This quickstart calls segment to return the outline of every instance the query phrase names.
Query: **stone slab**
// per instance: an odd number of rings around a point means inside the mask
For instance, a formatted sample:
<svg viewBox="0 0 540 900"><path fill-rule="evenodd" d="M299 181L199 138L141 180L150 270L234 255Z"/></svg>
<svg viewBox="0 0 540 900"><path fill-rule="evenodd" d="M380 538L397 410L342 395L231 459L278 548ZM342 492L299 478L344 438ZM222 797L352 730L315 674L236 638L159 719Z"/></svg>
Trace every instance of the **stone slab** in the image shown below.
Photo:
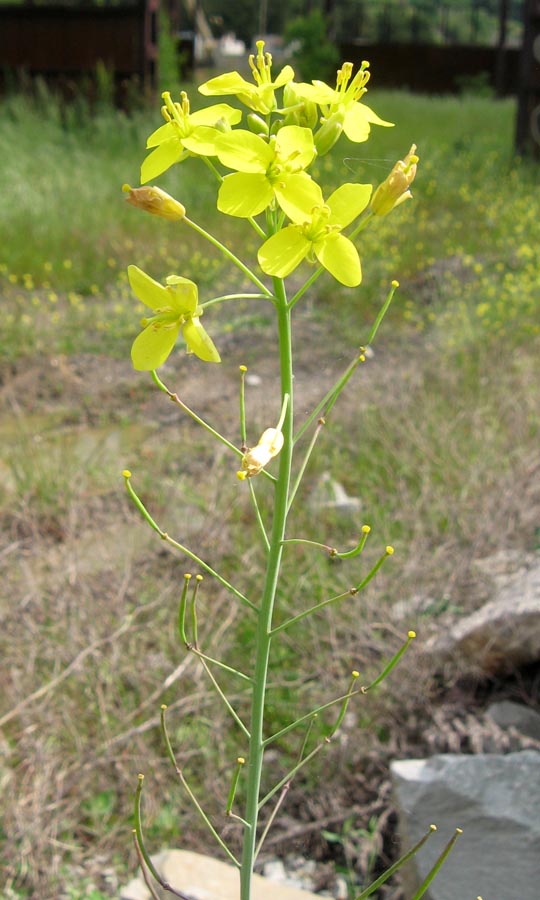
<svg viewBox="0 0 540 900"><path fill-rule="evenodd" d="M438 825L438 831L414 858L404 875L406 897L413 896L457 826L464 831L426 895L424 900L473 900L480 895L485 900L537 900L540 896L540 752L531 750L504 755L493 754L463 755L443 754L430 759L396 761L390 766L400 819L400 831L406 848L412 846L428 829L431 823Z"/></svg>
<svg viewBox="0 0 540 900"><path fill-rule="evenodd" d="M170 850L153 857L153 862L163 879L192 900L239 900L240 894L238 870L226 863L192 851ZM321 900L320 896L258 875L253 875L252 900ZM121 891L120 900L150 900L151 896L141 877L132 881ZM156 891L158 895L169 900L174 896L170 892Z"/></svg>

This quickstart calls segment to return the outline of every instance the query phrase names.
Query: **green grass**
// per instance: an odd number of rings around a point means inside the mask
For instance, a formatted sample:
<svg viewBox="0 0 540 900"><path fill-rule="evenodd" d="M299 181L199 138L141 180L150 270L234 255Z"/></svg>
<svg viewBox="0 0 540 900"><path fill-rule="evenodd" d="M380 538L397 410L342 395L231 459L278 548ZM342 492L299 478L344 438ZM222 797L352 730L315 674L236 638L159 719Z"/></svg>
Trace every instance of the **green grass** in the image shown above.
<svg viewBox="0 0 540 900"><path fill-rule="evenodd" d="M379 113L397 124L395 129L373 128L370 142L360 145L340 143L331 156L318 161L318 169L329 184L348 179L378 182L415 141L422 161L414 188L415 199L391 216L375 222L361 237L364 283L358 305L328 278L321 280L319 293L329 309L340 310L350 324L371 319L392 276L403 282L395 308L419 330L436 320L450 343L464 344L481 333L512 341L523 333L538 334L540 327L538 315L540 224L534 197L536 168L512 158L514 103L483 98L429 98L371 91L369 101ZM0 150L3 160L0 189L7 201L0 208L0 274L5 292L3 354L11 357L52 347L68 353L97 349L115 355L136 334L137 324L124 270L133 261L159 279L174 270L198 281L202 296L212 296L229 278L216 251L206 248L188 228L142 215L125 205L120 188L125 181L136 184L146 136L160 122L158 111L147 110L128 116L106 108L92 118L83 103L66 108L44 92L39 102L14 97L4 103L0 134ZM190 160L160 179L163 186L182 200L191 215L211 230L219 222L214 206L215 188L199 160ZM242 222L230 221L227 231L228 240L247 260L257 250L252 231Z"/></svg>
<svg viewBox="0 0 540 900"><path fill-rule="evenodd" d="M1 109L0 291L2 298L0 365L6 411L0 429L0 573L4 583L2 657L7 674L3 713L52 683L41 699L27 702L6 725L0 780L10 785L12 803L4 812L2 858L9 866L8 896L55 898L118 896L118 883L136 864L128 850L132 795L138 770L150 769L144 812L153 850L171 844L212 849L199 822L174 788L154 717L162 701L170 705L171 736L196 789L211 781L210 810L219 820L238 740L193 660L171 681L185 657L174 629L180 581L187 563L165 552L126 503L119 473L126 464L136 472L136 484L158 522L251 591L260 580L262 555L252 533L253 515L227 457L128 367L129 347L143 311L128 291L124 268L134 262L159 279L173 271L196 279L204 298L235 284L217 256L183 227L140 214L123 203L122 182L136 183L146 137L161 121L157 109L127 116L104 108L92 119L83 105L65 108L43 94L40 103L11 97ZM350 362L394 276L402 283L369 361L360 369L324 428L290 529L345 550L355 538L361 521L373 526L364 556L351 565L331 564L324 555L300 546L288 547L280 603L285 617L358 581L389 541L398 551L357 605L348 601L287 632L275 655L276 672L269 715L273 727L338 692L354 667L368 678L400 643L388 607L419 592L432 598L433 618L451 606L467 609L474 559L508 546L525 552L539 547L533 511L538 440L539 219L534 194L537 170L512 158L514 105L481 98L424 98L371 91L370 105L397 128L375 130L367 145L342 145L318 164L328 180L380 181L414 141L422 158L412 201L364 232L360 245L365 283L352 294L321 278L315 296L298 305L298 391L331 379ZM231 438L237 440L236 373L241 362L263 377L261 389L248 389L249 434L267 426L262 398L275 378L267 359L272 338L266 309L247 305L208 310L205 323L225 358L217 379L196 390L191 361L177 353L168 372L174 389L192 391L194 404ZM307 776L310 794L329 798L328 780L391 744L395 724L429 705L434 676L412 653L395 680L354 712L365 733L354 735L354 751L337 748ZM238 665L253 637L253 622L206 579L199 599L204 649ZM192 159L161 181L203 226L217 229L214 185L202 181L203 165ZM312 507L311 496L326 472L362 502L354 517ZM227 221L227 241L248 259L257 247L248 225ZM276 776L299 748L287 737L268 764ZM403 624L428 633L431 618ZM57 688L53 680L87 652ZM229 685L241 710L245 700L233 679Z"/></svg>

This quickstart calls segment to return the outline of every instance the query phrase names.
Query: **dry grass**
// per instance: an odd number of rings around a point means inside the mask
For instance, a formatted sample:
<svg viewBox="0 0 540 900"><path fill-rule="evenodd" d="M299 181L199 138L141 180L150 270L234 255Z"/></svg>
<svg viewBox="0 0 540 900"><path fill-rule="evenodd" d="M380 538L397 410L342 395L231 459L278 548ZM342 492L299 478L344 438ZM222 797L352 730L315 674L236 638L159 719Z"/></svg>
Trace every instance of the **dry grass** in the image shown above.
<svg viewBox="0 0 540 900"><path fill-rule="evenodd" d="M209 691L201 670L179 645L174 623L184 561L177 561L140 522L115 484L127 459L152 510L176 534L231 577L253 585L261 574L261 558L250 537L251 512L229 472L229 461L149 388L148 394L125 365L99 360L100 379L90 377L96 363L88 357L55 365L56 399L27 390L47 377L47 360L6 378L2 392L6 410L2 467L9 474L25 459L22 474L7 484L2 510L1 576L4 584L2 648L2 786L10 801L4 810L3 853L13 896L36 898L83 897L91 884L114 897L118 880L136 866L129 838L132 795L138 770L147 772L147 834L152 845L209 846L209 840L173 781L158 734L159 704L169 704L172 739L195 786L212 784L207 803L219 823L231 762L241 747L219 703ZM485 586L473 566L474 559L509 546L526 551L537 547L535 527L540 500L539 473L536 465L538 355L527 345L502 368L489 349L479 349L467 366L416 337L416 345L405 354L398 343L383 345L352 386L321 440L318 461L307 472L306 497L295 518L295 532L345 547L359 522L319 510L315 532L310 496L322 471L328 471L362 500L361 518L374 526L366 554L372 561L389 540L399 551L363 596L288 632L273 662L277 668L268 720L275 725L341 691L353 666L368 679L400 644L405 629L415 627L422 637L443 626L452 609L478 604ZM277 835L297 833L300 843L322 854L321 828L334 827L338 802L383 818L387 809L384 768L387 757L426 750L427 723L439 705L439 688L427 661L411 650L398 676L352 711L327 759L316 764L305 782L293 792ZM280 603L291 611L349 586L369 564L331 565L324 556L290 548ZM252 629L248 616L206 578L201 598L202 645L207 652L241 664ZM252 341L241 336L229 342L230 362L213 390L189 379L188 361L179 360L168 379L184 385L185 397L214 409L218 424L230 429L229 404L234 397L237 367ZM315 353L312 340L322 326L307 316L299 324L307 336L298 374L299 411L344 361L326 359L323 343ZM263 369L262 394L253 388L249 400L256 431L273 371ZM280 775L297 744L291 739L269 756L270 775ZM420 593L431 598L428 615L414 610L400 618L399 602ZM75 423L68 418L84 391L86 410ZM129 424L121 416L132 383ZM234 682L230 686L241 710L243 701ZM370 792L358 771L372 775ZM99 427L91 420L99 408Z"/></svg>

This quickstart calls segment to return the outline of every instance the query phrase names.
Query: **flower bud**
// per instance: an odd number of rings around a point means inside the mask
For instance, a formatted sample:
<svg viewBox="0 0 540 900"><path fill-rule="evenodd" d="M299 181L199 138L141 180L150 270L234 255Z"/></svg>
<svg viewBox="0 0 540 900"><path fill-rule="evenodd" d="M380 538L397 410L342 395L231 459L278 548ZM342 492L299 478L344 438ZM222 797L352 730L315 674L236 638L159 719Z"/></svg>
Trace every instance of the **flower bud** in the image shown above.
<svg viewBox="0 0 540 900"><path fill-rule="evenodd" d="M126 184L121 188L127 194L126 201L132 205L145 211L172 221L184 219L186 212L185 208L182 204L157 186L133 188Z"/></svg>
<svg viewBox="0 0 540 900"><path fill-rule="evenodd" d="M269 130L268 126L266 122L263 118L258 115L254 113L247 114L247 123L250 131L255 134L260 135L268 136Z"/></svg>
<svg viewBox="0 0 540 900"><path fill-rule="evenodd" d="M299 97L294 88L294 83L290 82L284 86L283 93L283 104L286 111L285 124L292 124L313 129L317 125L318 116L317 105L313 101L305 99Z"/></svg>
<svg viewBox="0 0 540 900"><path fill-rule="evenodd" d="M413 144L405 158L397 162L388 177L378 187L375 191L371 203L371 211L376 215L386 215L402 202L413 197L409 187L415 177L419 159L416 153L416 145Z"/></svg>
<svg viewBox="0 0 540 900"><path fill-rule="evenodd" d="M277 428L269 428L264 431L256 447L247 450L242 459L242 470L237 473L238 479L244 480L258 474L280 451L283 446L284 440L282 432Z"/></svg>
<svg viewBox="0 0 540 900"><path fill-rule="evenodd" d="M339 111L334 113L326 119L318 130L314 135L314 140L318 155L321 156L329 152L337 142L343 131L343 113Z"/></svg>

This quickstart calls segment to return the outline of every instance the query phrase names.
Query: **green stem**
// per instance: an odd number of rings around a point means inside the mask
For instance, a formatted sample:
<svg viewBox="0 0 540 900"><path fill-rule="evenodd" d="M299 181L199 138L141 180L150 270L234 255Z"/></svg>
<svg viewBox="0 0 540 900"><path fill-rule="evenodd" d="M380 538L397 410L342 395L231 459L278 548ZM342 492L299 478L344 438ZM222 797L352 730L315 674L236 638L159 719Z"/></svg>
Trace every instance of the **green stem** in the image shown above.
<svg viewBox="0 0 540 900"><path fill-rule="evenodd" d="M356 586L351 588L346 591L318 603L284 622L272 630L272 636L290 627L315 612L348 596L353 596L363 590L376 574L387 558L393 554L393 548L389 545L386 550L363 580ZM401 652L402 653L407 648L403 648Z"/></svg>
<svg viewBox="0 0 540 900"><path fill-rule="evenodd" d="M141 806L141 798L144 776L139 773L138 780L138 784L135 795L134 818L135 830L135 839L137 851L137 855L141 858L154 879L166 890L182 900L188 900L187 896L181 892L174 889L168 882L164 881L154 866L145 846L142 831Z"/></svg>
<svg viewBox="0 0 540 900"><path fill-rule="evenodd" d="M237 764L230 789L226 807L226 815L230 815L231 813L234 802L239 779L242 768L245 763L245 759L242 757L237 757Z"/></svg>
<svg viewBox="0 0 540 900"><path fill-rule="evenodd" d="M305 722L315 719L320 713L345 700L350 697L362 692L360 689L340 696L316 708L305 714L279 731L267 738L264 742L265 747L278 739Z"/></svg>
<svg viewBox="0 0 540 900"><path fill-rule="evenodd" d="M270 543L262 517L257 499L255 490L252 479L248 480L251 499L257 521L266 552L268 553L270 549Z"/></svg>
<svg viewBox="0 0 540 900"><path fill-rule="evenodd" d="M187 217L182 220L190 227L216 247L227 258L238 268L268 297L273 297L272 293L256 275L228 248L212 235L196 223Z"/></svg>
<svg viewBox="0 0 540 900"><path fill-rule="evenodd" d="M320 276L325 270L323 266L322 266L317 269L297 292L292 298L289 303L289 308L292 309L297 302L312 285Z"/></svg>
<svg viewBox="0 0 540 900"><path fill-rule="evenodd" d="M372 212L368 212L365 216L352 232L347 236L352 242L358 235L369 223L374 214Z"/></svg>
<svg viewBox="0 0 540 900"><path fill-rule="evenodd" d="M259 804L259 809L262 809L267 802L286 784L316 755L326 746L330 743L330 739L328 737L324 742L319 744L306 756L293 767L289 771L263 798Z"/></svg>
<svg viewBox="0 0 540 900"><path fill-rule="evenodd" d="M175 392L171 391L161 380L154 369L152 370L151 375L154 382L158 388L168 395L169 399L177 405L193 419L213 436L236 454L241 457L243 456L243 451L235 446L186 405L178 396Z"/></svg>
<svg viewBox="0 0 540 900"><path fill-rule="evenodd" d="M193 804L199 813L208 829L219 845L234 864L239 867L240 863L218 833L214 827L195 796L188 783L181 769L178 765L176 759L170 740L165 720L166 705L162 705L160 718L162 735L165 743L167 754L179 778L181 783Z"/></svg>
<svg viewBox="0 0 540 900"><path fill-rule="evenodd" d="M154 382L158 388L168 395L169 399L177 405L193 419L196 423L200 425L214 437L237 455L243 457L243 451L238 448L211 426L181 400L176 393L172 392L161 380L154 369L152 370L151 375ZM270 480L275 481L275 477L263 469L262 474Z"/></svg>
<svg viewBox="0 0 540 900"><path fill-rule="evenodd" d="M229 294L213 298L200 304L200 308L204 310L214 305L227 301L243 299L271 299L268 294L254 293L239 293L235 294Z"/></svg>
<svg viewBox="0 0 540 900"><path fill-rule="evenodd" d="M325 420L321 417L314 432L306 452L290 494L289 501L289 509L291 508L298 490L301 484L303 477L316 443L322 429L325 424Z"/></svg>
<svg viewBox="0 0 540 900"><path fill-rule="evenodd" d="M259 811L259 801L264 749L264 715L271 641L272 619L282 557L286 523L291 472L293 437L293 387L291 317L287 302L284 284L281 279L273 278L278 324L282 408L287 394L290 400L286 405L282 427L284 444L279 456L279 473L275 487L273 519L264 585L258 620L256 639L256 650L250 726L250 740L247 773L245 819L250 825L245 830L241 870L241 900L251 900L251 880L257 844L257 827Z"/></svg>
<svg viewBox="0 0 540 900"><path fill-rule="evenodd" d="M432 835L436 830L436 826L431 825L429 830L411 849L401 857L391 866L374 882L359 895L354 900L365 900L375 892L380 887L397 871L416 854Z"/></svg>
<svg viewBox="0 0 540 900"><path fill-rule="evenodd" d="M313 613L343 599L348 596L353 596L358 592L356 588L351 588L339 594L318 603L306 610L287 620L272 630L272 637L307 617Z"/></svg>
<svg viewBox="0 0 540 900"><path fill-rule="evenodd" d="M420 887L411 900L419 900L423 897L429 886L433 881L452 850L454 845L462 832L461 828L457 828L454 834L438 858L435 864Z"/></svg>
<svg viewBox="0 0 540 900"><path fill-rule="evenodd" d="M266 838L267 835L274 821L276 816L284 801L290 788L290 782L287 782L283 787L281 794L267 822L261 835L255 851L255 858L257 858Z"/></svg>
<svg viewBox="0 0 540 900"><path fill-rule="evenodd" d="M248 740L250 736L248 730L230 702L211 671L203 656L199 655L203 667L219 697L220 697L229 713Z"/></svg>
<svg viewBox="0 0 540 900"><path fill-rule="evenodd" d="M364 348L361 347L358 356L351 362L343 374L322 399L298 431L294 439L296 443L302 436L316 418L322 414L325 415L330 411L342 391L360 363L365 362Z"/></svg>
<svg viewBox="0 0 540 900"><path fill-rule="evenodd" d="M310 546L323 550L330 555L335 555L335 550L329 545L307 539L295 538L283 540L284 545L294 544L298 544Z"/></svg>
<svg viewBox="0 0 540 900"><path fill-rule="evenodd" d="M124 474L127 489L130 496L134 503L150 526L158 533L162 540L181 552L195 562L209 574L213 576L218 582L244 604L250 607L252 610L257 611L256 605L246 597L218 573L193 552L183 545L171 538L167 533L163 531L151 516L131 485L131 474L127 475L127 469Z"/></svg>
<svg viewBox="0 0 540 900"><path fill-rule="evenodd" d="M380 325L389 308L396 290L399 286L398 281L393 281L384 303L378 314L368 337L367 343L368 347L373 341Z"/></svg>
<svg viewBox="0 0 540 900"><path fill-rule="evenodd" d="M225 671L235 675L251 684L252 680L250 676L246 675L242 672L235 668L226 664L219 660L204 653L199 649L188 644L188 649L196 656L202 660L215 665Z"/></svg>
<svg viewBox="0 0 540 900"><path fill-rule="evenodd" d="M416 633L413 631L409 631L406 641L385 667L381 673L371 684L364 688L364 692L366 693L379 685L383 681L396 665L408 648L411 642L416 637Z"/></svg>

